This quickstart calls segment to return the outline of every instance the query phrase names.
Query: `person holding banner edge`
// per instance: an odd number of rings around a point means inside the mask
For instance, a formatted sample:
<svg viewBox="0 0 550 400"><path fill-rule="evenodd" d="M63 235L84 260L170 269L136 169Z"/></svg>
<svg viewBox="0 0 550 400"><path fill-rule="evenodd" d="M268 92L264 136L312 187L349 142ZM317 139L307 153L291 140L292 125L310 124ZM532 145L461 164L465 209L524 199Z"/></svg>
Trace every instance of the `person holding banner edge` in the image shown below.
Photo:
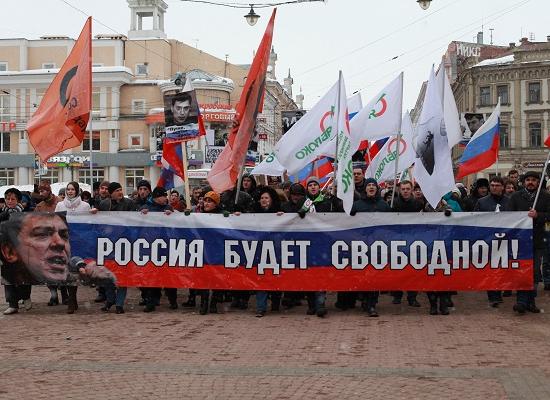
<svg viewBox="0 0 550 400"><path fill-rule="evenodd" d="M522 181L523 187L518 191L511 195L506 211L528 211L528 216L533 219L533 261L534 283L533 289L529 290L518 290L516 303L512 309L522 316L528 311L534 313L540 313L540 309L536 306L535 299L537 295L537 287L542 278L541 269L544 260L548 260L548 250L545 241L545 223L550 221L550 194L545 190L541 190L541 178L539 173L534 171L529 171L523 175Z"/></svg>

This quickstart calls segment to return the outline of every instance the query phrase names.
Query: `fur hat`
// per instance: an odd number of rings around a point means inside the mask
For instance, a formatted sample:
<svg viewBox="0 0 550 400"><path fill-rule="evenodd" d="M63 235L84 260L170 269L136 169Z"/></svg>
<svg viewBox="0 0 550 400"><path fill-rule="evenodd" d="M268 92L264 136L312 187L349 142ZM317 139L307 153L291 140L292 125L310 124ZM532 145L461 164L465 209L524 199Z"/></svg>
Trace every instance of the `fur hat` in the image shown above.
<svg viewBox="0 0 550 400"><path fill-rule="evenodd" d="M147 187L149 191L152 191L150 182L144 179L143 179L139 181L136 188L139 190L140 187Z"/></svg>

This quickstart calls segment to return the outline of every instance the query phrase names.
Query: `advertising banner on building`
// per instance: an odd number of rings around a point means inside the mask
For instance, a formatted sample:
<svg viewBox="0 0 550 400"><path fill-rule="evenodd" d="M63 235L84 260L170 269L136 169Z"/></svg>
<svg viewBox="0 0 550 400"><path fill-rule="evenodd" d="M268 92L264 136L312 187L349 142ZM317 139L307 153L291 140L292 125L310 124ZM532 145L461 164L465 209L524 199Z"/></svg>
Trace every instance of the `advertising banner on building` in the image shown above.
<svg viewBox="0 0 550 400"><path fill-rule="evenodd" d="M297 214L270 215L250 214L225 216L216 214L166 215L159 213L111 213L68 215L71 247L87 260L95 260L98 266L105 266L115 274L120 286L143 286L250 290L314 291L319 290L348 291L383 290L504 290L531 289L533 284L532 249L532 221L523 212L477 213L453 213L449 218L440 213L403 214L391 213L359 213L355 215L312 213L301 219Z"/></svg>

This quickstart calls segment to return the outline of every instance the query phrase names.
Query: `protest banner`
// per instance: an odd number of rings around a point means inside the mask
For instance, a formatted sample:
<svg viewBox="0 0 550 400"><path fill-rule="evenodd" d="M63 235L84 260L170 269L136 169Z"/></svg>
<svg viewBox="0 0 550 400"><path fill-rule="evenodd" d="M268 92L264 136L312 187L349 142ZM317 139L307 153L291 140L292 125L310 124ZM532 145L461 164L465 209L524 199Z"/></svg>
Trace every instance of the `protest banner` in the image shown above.
<svg viewBox="0 0 550 400"><path fill-rule="evenodd" d="M480 213L453 213L449 218L440 213L403 214L393 213L359 213L352 217L341 214L310 214L302 219L296 214L271 215L249 214L226 217L216 214L169 215L107 212L96 215L68 215L72 246L84 259L95 259L98 265L104 265L114 273L120 286L177 287L246 290L324 290L347 291L382 290L506 290L531 289L533 282L532 249L532 222L523 212Z"/></svg>

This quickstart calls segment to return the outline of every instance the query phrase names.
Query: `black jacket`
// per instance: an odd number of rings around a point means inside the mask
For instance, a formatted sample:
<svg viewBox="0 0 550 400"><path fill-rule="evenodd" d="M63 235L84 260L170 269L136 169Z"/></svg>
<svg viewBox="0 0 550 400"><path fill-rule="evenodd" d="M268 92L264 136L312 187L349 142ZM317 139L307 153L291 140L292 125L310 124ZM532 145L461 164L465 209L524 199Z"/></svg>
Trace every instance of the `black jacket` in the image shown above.
<svg viewBox="0 0 550 400"><path fill-rule="evenodd" d="M534 247L538 249L545 249L545 223L550 220L550 194L545 190L541 190L535 209L537 212L537 217L533 221L533 237ZM529 211L533 205L536 192L528 192L524 187L511 195L507 206L506 211Z"/></svg>
<svg viewBox="0 0 550 400"><path fill-rule="evenodd" d="M474 207L474 211L479 211L486 212L495 211L497 206L500 205L500 211L504 211L508 206L509 198L504 195L498 197L490 194L486 196L479 199Z"/></svg>
<svg viewBox="0 0 550 400"><path fill-rule="evenodd" d="M137 207L135 203L131 200L127 198L122 198L121 201L117 202L109 198L102 201L99 205L98 209L101 211L137 211Z"/></svg>
<svg viewBox="0 0 550 400"><path fill-rule="evenodd" d="M418 201L412 197L407 200L403 199L401 195L398 195L394 200L393 211L398 212L418 212L423 210L423 205Z"/></svg>
<svg viewBox="0 0 550 400"><path fill-rule="evenodd" d="M390 212L391 210L390 206L379 196L373 197L366 197L363 199L354 202L352 209L352 213L355 212Z"/></svg>

